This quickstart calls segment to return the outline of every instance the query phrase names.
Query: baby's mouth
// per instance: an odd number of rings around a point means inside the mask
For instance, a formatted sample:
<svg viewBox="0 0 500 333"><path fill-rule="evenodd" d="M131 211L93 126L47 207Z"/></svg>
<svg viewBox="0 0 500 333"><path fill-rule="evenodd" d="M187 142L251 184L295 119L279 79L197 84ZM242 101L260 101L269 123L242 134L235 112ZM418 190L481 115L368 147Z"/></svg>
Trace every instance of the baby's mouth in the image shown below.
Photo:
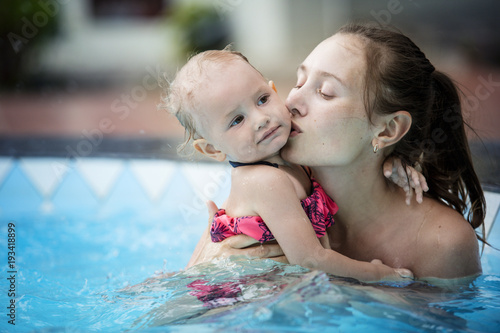
<svg viewBox="0 0 500 333"><path fill-rule="evenodd" d="M257 142L260 143L265 140L272 136L281 126L277 126L270 129L266 132L264 134L260 140Z"/></svg>

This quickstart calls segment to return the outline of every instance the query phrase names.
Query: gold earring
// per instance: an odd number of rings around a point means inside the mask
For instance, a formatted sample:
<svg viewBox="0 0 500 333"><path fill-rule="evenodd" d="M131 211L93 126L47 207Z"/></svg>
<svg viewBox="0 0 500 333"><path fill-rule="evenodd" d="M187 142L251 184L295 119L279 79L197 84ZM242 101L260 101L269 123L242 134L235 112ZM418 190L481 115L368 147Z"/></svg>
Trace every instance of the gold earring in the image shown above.
<svg viewBox="0 0 500 333"><path fill-rule="evenodd" d="M377 142L373 148L373 153L377 153L379 149L378 143Z"/></svg>

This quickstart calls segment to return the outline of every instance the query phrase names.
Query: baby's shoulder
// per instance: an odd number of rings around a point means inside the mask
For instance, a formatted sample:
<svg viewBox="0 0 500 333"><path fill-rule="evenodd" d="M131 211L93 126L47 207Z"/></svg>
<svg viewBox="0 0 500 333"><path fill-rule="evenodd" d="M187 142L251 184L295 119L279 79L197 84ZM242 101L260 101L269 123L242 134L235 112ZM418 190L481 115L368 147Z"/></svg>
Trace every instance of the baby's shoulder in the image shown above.
<svg viewBox="0 0 500 333"><path fill-rule="evenodd" d="M232 175L232 181L241 182L250 185L255 185L270 184L284 182L286 183L286 180L290 178L288 174L284 171L282 169L263 165L255 165L249 166L241 167L234 169Z"/></svg>
<svg viewBox="0 0 500 333"><path fill-rule="evenodd" d="M285 192L297 192L294 182L291 180L289 175L281 169L262 165L257 165L255 166L247 166L234 169L231 181L231 193L244 193L246 200L254 200L256 194L261 199L268 195L281 195Z"/></svg>

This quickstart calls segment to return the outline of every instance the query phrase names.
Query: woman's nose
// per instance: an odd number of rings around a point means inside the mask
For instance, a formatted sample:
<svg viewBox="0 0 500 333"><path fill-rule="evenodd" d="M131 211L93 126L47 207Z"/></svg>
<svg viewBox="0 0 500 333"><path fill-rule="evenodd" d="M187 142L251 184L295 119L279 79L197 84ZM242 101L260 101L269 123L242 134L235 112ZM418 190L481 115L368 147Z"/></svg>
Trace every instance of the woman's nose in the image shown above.
<svg viewBox="0 0 500 333"><path fill-rule="evenodd" d="M305 116L306 112L306 108L304 106L303 100L304 96L302 96L301 92L297 88L293 88L290 92L285 102L285 104L292 116Z"/></svg>

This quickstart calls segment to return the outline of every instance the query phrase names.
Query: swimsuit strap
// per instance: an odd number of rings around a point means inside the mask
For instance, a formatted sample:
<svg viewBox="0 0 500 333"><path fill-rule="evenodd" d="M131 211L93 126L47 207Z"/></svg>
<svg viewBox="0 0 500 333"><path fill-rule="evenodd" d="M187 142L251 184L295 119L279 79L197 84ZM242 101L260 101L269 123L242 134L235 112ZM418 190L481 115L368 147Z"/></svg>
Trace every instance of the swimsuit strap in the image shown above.
<svg viewBox="0 0 500 333"><path fill-rule="evenodd" d="M265 161L260 161L249 163L243 163L239 162L229 161L229 164L234 168L242 166L257 165L266 165L271 166L277 168L279 167L278 164Z"/></svg>
<svg viewBox="0 0 500 333"><path fill-rule="evenodd" d="M301 167L309 178L311 178L312 174L311 169L309 167L301 165Z"/></svg>

